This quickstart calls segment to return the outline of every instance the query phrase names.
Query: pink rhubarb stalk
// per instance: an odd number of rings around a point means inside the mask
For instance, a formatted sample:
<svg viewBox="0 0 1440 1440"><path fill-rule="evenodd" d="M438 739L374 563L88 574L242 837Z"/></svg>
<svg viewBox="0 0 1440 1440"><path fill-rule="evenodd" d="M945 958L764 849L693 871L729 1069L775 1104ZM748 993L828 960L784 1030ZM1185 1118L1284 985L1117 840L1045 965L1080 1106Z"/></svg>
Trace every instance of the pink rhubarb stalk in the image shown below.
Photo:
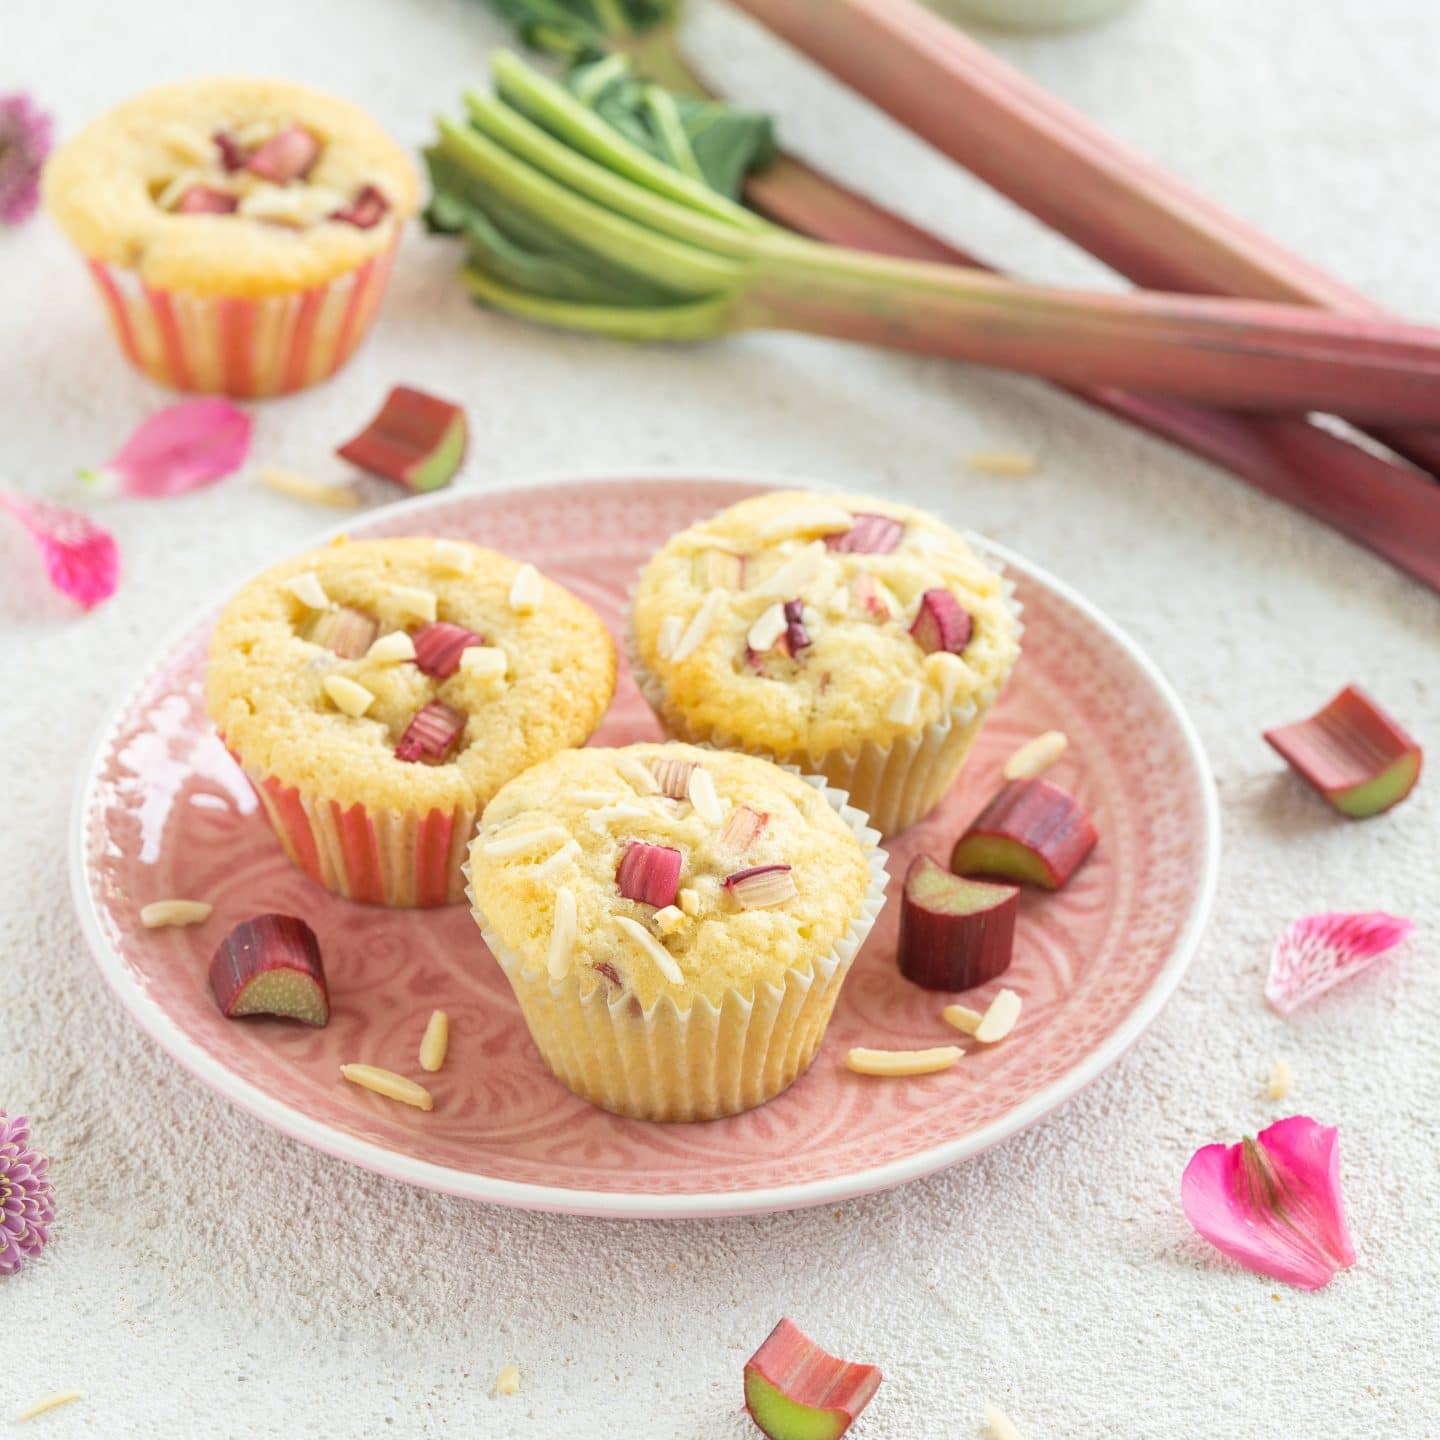
<svg viewBox="0 0 1440 1440"><path fill-rule="evenodd" d="M47 501L0 489L0 509L9 512L32 536L53 587L89 609L109 598L118 586L119 554L113 535L81 512Z"/></svg>
<svg viewBox="0 0 1440 1440"><path fill-rule="evenodd" d="M395 750L396 757L402 761L443 763L447 761L463 734L466 724L466 715L438 701L433 701L424 706L410 721Z"/></svg>
<svg viewBox="0 0 1440 1440"><path fill-rule="evenodd" d="M1265 988L1266 999L1278 1013L1288 1016L1299 1007L1360 972L1404 942L1414 931L1413 921L1382 912L1348 913L1330 912L1309 916L1293 922L1280 936L1272 952Z"/></svg>
<svg viewBox="0 0 1440 1440"><path fill-rule="evenodd" d="M617 870L617 886L621 895L630 900L660 908L672 905L676 897L682 862L680 850L633 840L626 848Z"/></svg>
<svg viewBox="0 0 1440 1440"><path fill-rule="evenodd" d="M1228 1256L1252 1271L1306 1290L1325 1286L1339 1270L1354 1264L1356 1256L1344 1215L1340 1189L1338 1131L1302 1115L1281 1120L1236 1145L1212 1144L1198 1150L1187 1165L1180 1187L1184 1213L1201 1236Z"/></svg>
<svg viewBox="0 0 1440 1440"><path fill-rule="evenodd" d="M80 472L83 479L131 497L158 498L179 495L212 483L239 470L249 456L252 434L252 418L225 398L206 397L183 401L160 409L141 423L109 461L96 469Z"/></svg>

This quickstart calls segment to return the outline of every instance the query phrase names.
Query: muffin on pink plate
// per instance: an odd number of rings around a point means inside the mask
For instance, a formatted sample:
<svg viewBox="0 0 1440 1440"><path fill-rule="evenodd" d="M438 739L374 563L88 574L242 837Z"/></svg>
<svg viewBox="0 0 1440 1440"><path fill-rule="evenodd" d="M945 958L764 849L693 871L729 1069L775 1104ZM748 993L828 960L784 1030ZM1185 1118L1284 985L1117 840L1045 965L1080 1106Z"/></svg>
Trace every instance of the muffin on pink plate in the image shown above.
<svg viewBox="0 0 1440 1440"><path fill-rule="evenodd" d="M123 103L87 125L52 156L42 177L45 207L85 258L123 353L147 375L175 389L247 397L289 393L323 380L340 368L364 338L380 303L400 234L418 204L418 180L406 155L367 114L344 100L298 84L241 77L215 77L161 86Z"/></svg>

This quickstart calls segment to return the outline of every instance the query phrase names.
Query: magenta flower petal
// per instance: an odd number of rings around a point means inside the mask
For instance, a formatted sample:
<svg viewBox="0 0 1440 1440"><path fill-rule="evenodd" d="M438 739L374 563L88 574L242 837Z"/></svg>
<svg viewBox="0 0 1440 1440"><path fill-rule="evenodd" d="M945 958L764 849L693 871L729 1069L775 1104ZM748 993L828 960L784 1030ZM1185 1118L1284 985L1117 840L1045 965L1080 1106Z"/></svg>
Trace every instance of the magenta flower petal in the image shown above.
<svg viewBox="0 0 1440 1440"><path fill-rule="evenodd" d="M49 1161L30 1146L28 1122L25 1117L8 1118L0 1109L0 1275L12 1274L21 1269L27 1260L38 1256L49 1237L49 1227L54 1219L53 1194L47 1174Z"/></svg>
<svg viewBox="0 0 1440 1440"><path fill-rule="evenodd" d="M6 510L23 524L36 542L53 586L88 609L111 597L118 585L119 550L111 534L80 512L53 503L7 491L0 491L0 509Z"/></svg>
<svg viewBox="0 0 1440 1440"><path fill-rule="evenodd" d="M1306 917L1291 924L1280 936L1273 950L1265 990L1266 999L1276 1011L1284 1016L1361 970L1403 942L1414 930L1413 921L1381 912L1348 913L1330 912Z"/></svg>
<svg viewBox="0 0 1440 1440"><path fill-rule="evenodd" d="M1247 1136L1237 1145L1212 1144L1195 1152L1182 1177L1181 1196L1185 1215L1203 1238L1250 1270L1307 1290L1326 1285L1338 1270L1353 1265L1356 1256L1343 1212L1339 1175L1338 1129L1319 1125L1307 1116L1294 1116L1272 1124L1254 1139Z"/></svg>
<svg viewBox="0 0 1440 1440"><path fill-rule="evenodd" d="M214 482L236 471L248 458L252 429L251 417L224 398L202 398L176 403L157 412L141 423L122 447L101 469L81 472L83 477L106 485L125 495L153 498L175 496Z"/></svg>
<svg viewBox="0 0 1440 1440"><path fill-rule="evenodd" d="M36 209L39 198L39 178L42 165L51 148L53 125L52 118L24 94L0 95L0 223L17 224L28 218Z"/></svg>

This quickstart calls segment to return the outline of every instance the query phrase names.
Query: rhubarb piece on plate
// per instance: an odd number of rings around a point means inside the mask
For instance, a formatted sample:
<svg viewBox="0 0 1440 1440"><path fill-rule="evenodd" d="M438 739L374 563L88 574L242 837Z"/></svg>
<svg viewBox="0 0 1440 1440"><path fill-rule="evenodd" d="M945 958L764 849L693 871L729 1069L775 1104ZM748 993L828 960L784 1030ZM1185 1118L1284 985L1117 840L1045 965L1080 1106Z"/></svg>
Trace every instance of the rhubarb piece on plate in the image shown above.
<svg viewBox="0 0 1440 1440"><path fill-rule="evenodd" d="M987 805L957 842L950 863L956 875L997 877L1057 890L1064 886L1097 843L1095 827L1071 795L1043 779L1011 780Z"/></svg>
<svg viewBox="0 0 1440 1440"><path fill-rule="evenodd" d="M846 553L888 554L895 550L903 538L904 526L901 522L888 516L870 513L855 514L851 529L825 537L825 544L830 551Z"/></svg>
<svg viewBox="0 0 1440 1440"><path fill-rule="evenodd" d="M445 622L433 622L420 627L412 636L416 663L420 670L433 678L443 679L452 676L460 666L463 653L469 648L486 646L485 638L462 626Z"/></svg>
<svg viewBox="0 0 1440 1440"><path fill-rule="evenodd" d="M873 1365L843 1361L821 1349L790 1320L783 1318L746 1364L744 1375L746 1409L768 1440L839 1440L874 1396L882 1380L881 1371Z"/></svg>
<svg viewBox="0 0 1440 1440"><path fill-rule="evenodd" d="M365 430L338 448L337 455L362 469L417 492L434 491L450 483L463 462L468 442L468 428L463 408L407 386L397 386L391 390L379 413Z"/></svg>
<svg viewBox="0 0 1440 1440"><path fill-rule="evenodd" d="M319 1028L328 1024L330 1004L319 944L314 932L302 919L278 914L265 914L238 924L216 950L209 969L210 985L222 1013L229 1019L258 1014L295 1019Z"/></svg>
<svg viewBox="0 0 1440 1440"><path fill-rule="evenodd" d="M266 141L244 159L244 168L261 178L282 186L304 178L314 165L320 154L320 143L312 133L301 125L290 125Z"/></svg>
<svg viewBox="0 0 1440 1440"><path fill-rule="evenodd" d="M1351 818L1368 818L1388 810L1407 797L1419 779L1423 759L1421 746L1362 690L1354 685L1348 686L1311 719L1267 730L1263 737L1332 807Z"/></svg>
<svg viewBox="0 0 1440 1440"><path fill-rule="evenodd" d="M670 848L633 840L625 849L617 870L617 885L621 895L636 902L662 908L672 905L676 897L682 861L681 851Z"/></svg>
<svg viewBox="0 0 1440 1440"><path fill-rule="evenodd" d="M413 717L397 745L395 753L398 759L409 762L424 761L442 763L447 760L465 730L466 716L441 702L435 701L427 704Z"/></svg>
<svg viewBox="0 0 1440 1440"><path fill-rule="evenodd" d="M973 619L949 590L935 588L924 592L910 633L923 650L928 653L945 652L960 655L969 643L973 633Z"/></svg>
<svg viewBox="0 0 1440 1440"><path fill-rule="evenodd" d="M899 929L898 960L901 973L914 983L934 990L959 991L983 984L1001 974L1011 963L1020 890L1013 886L962 878L923 854L913 860L905 876Z"/></svg>

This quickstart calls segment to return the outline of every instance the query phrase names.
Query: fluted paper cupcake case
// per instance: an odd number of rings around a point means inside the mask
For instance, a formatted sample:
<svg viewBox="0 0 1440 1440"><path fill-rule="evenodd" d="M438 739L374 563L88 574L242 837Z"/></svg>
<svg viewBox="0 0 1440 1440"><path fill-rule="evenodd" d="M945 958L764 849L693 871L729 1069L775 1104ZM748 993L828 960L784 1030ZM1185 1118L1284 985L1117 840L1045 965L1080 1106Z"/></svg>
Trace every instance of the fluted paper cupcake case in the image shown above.
<svg viewBox="0 0 1440 1440"><path fill-rule="evenodd" d="M450 811L434 809L423 815L396 811L375 812L359 804L345 807L325 796L305 792L247 766L236 756L256 793L289 860L318 884L351 900L397 908L428 908L461 903L465 895L464 860L479 814L473 806L459 806Z"/></svg>
<svg viewBox="0 0 1440 1440"><path fill-rule="evenodd" d="M95 260L87 262L122 351L135 366L155 380L177 390L256 398L293 392L327 379L343 365L367 334L386 288L399 236L380 254L324 285L257 299L221 296L203 296L149 287L131 270Z"/></svg>
<svg viewBox="0 0 1440 1440"><path fill-rule="evenodd" d="M578 1096L604 1109L635 1119L692 1123L750 1110L782 1093L808 1068L818 1051L846 975L885 903L886 857L866 816L820 776L803 775L846 822L865 851L871 879L855 919L829 953L805 968L792 967L778 984L762 984L749 996L731 988L718 1004L697 996L685 1011L667 994L644 1011L632 995L613 995L603 982L585 990L577 973L554 981L543 966L527 966L521 955L505 946L476 905L466 862L467 894L483 936L510 983L539 1052L556 1077Z"/></svg>
<svg viewBox="0 0 1440 1440"><path fill-rule="evenodd" d="M848 749L777 753L747 743L730 730L696 724L667 702L664 684L641 660L634 630L634 589L632 585L624 630L625 652L638 687L669 738L757 755L806 773L819 773L831 784L845 790L853 804L864 810L882 837L894 836L923 818L939 804L954 783L989 710L1005 681L952 708L941 719L885 745L868 740ZM1022 606L1014 597L1014 584L1006 579L1004 593L1017 622L1017 638L1023 634Z"/></svg>

